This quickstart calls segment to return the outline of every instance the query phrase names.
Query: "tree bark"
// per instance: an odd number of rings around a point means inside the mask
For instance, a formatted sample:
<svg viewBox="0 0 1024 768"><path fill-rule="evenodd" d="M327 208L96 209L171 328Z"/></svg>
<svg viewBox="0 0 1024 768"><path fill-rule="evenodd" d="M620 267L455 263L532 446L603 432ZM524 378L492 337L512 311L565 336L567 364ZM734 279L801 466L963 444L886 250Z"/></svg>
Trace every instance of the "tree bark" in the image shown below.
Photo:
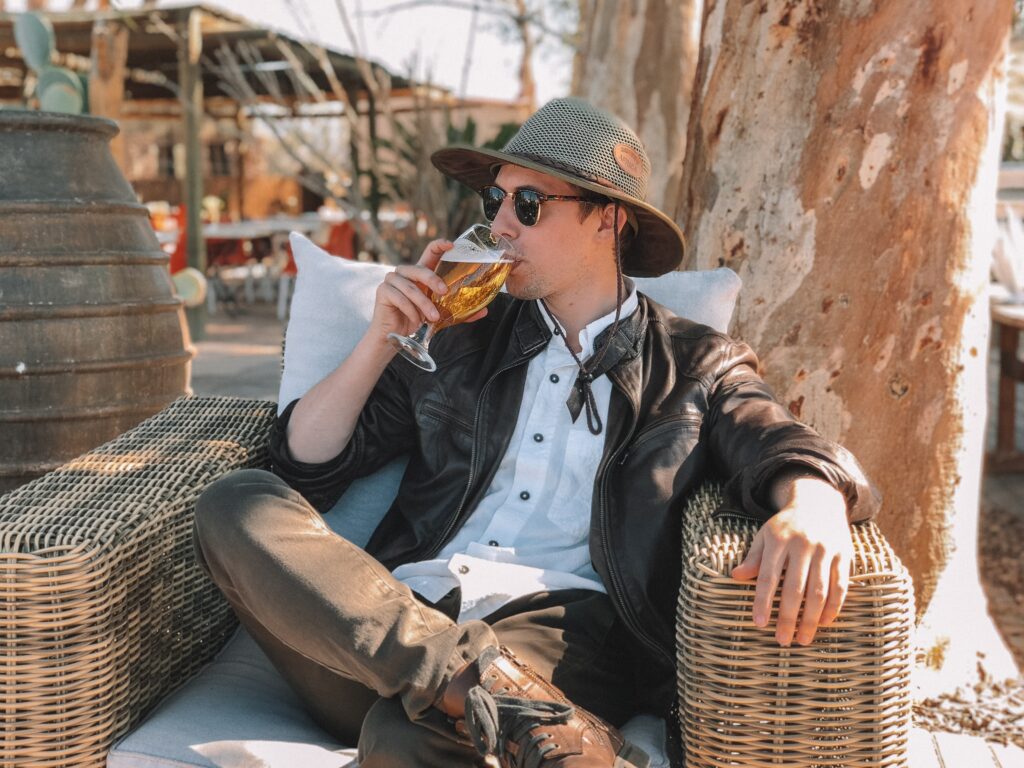
<svg viewBox="0 0 1024 768"><path fill-rule="evenodd" d="M626 3L607 0L580 0L579 48L574 62L572 93L618 115L636 129L651 157L652 174L648 192L649 201L671 215L675 214L680 193L693 82L699 49L702 0L632 0Z"/></svg>
<svg viewBox="0 0 1024 768"><path fill-rule="evenodd" d="M89 79L89 110L91 114L107 118L116 122L120 120L125 88L125 74L128 50L128 28L116 22L101 19L94 22L92 31L91 68ZM123 134L119 133L111 142L111 149L115 160L123 173L128 174L126 148Z"/></svg>
<svg viewBox="0 0 1024 768"><path fill-rule="evenodd" d="M744 279L733 332L759 350L764 376L793 414L854 451L886 498L879 523L914 577L919 619L919 683L932 692L970 681L980 660L995 677L1013 676L1015 668L986 611L976 558L989 328L987 290L1001 126L1000 93L1011 21L1011 0L910 0L894 4L864 0L708 0L684 181L685 209L678 218L689 238L688 267L707 268L725 264Z"/></svg>

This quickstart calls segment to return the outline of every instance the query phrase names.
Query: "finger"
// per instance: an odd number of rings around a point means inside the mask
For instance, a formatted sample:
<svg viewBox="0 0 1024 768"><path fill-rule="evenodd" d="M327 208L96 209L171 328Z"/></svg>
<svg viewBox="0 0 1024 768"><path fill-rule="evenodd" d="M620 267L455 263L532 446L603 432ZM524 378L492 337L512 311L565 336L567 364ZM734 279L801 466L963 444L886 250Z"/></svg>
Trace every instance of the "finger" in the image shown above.
<svg viewBox="0 0 1024 768"><path fill-rule="evenodd" d="M391 273L412 282L422 285L425 289L433 291L438 294L444 294L448 292L448 287L442 278L430 269L423 266L415 265L404 265L399 267Z"/></svg>
<svg viewBox="0 0 1024 768"><path fill-rule="evenodd" d="M839 615L848 593L850 568L848 557L844 554L840 554L833 559L830 571L830 583L829 594L821 616L820 625L828 627Z"/></svg>
<svg viewBox="0 0 1024 768"><path fill-rule="evenodd" d="M452 242L444 239L440 239L429 242L417 264L433 270L440 261L444 253L451 249L454 245Z"/></svg>
<svg viewBox="0 0 1024 768"><path fill-rule="evenodd" d="M821 616L829 591L830 582L829 563L833 558L826 558L825 552L817 552L809 564L808 579L804 593L804 605L796 638L797 644L806 645L812 641L819 625Z"/></svg>
<svg viewBox="0 0 1024 768"><path fill-rule="evenodd" d="M397 310L406 316L410 322L413 328L419 327L424 321L424 317L419 308L409 297L394 285L385 282L381 287L381 295L385 303Z"/></svg>
<svg viewBox="0 0 1024 768"><path fill-rule="evenodd" d="M424 319L435 321L439 319L439 314L435 306L425 294L413 283L394 273L385 276L385 284L395 289L410 301L418 309L420 321Z"/></svg>
<svg viewBox="0 0 1024 768"><path fill-rule="evenodd" d="M785 577L782 589L780 604L776 628L776 639L783 647L791 644L805 590L810 559L809 553L799 550L788 553Z"/></svg>
<svg viewBox="0 0 1024 768"><path fill-rule="evenodd" d="M770 546L766 543L757 578L753 614L755 624L760 627L766 627L771 613L772 602L780 581L783 562L784 550L777 546Z"/></svg>
<svg viewBox="0 0 1024 768"><path fill-rule="evenodd" d="M764 548L764 536L759 532L755 536L747 553L744 559L740 564L733 568L730 574L733 579L751 579L757 576L759 570Z"/></svg>

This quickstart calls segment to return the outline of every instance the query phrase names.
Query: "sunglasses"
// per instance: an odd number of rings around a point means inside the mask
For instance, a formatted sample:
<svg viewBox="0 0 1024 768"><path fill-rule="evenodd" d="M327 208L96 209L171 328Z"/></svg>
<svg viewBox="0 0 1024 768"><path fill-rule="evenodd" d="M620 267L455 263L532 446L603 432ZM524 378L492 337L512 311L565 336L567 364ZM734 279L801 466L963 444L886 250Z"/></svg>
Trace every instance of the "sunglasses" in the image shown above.
<svg viewBox="0 0 1024 768"><path fill-rule="evenodd" d="M541 204L550 201L570 201L600 203L600 201L590 197L544 194L531 189L518 189L512 194L514 211L519 222L525 226L534 226L539 222ZM485 219L491 222L495 219L504 200L510 193L499 187L491 185L483 187L480 191Z"/></svg>

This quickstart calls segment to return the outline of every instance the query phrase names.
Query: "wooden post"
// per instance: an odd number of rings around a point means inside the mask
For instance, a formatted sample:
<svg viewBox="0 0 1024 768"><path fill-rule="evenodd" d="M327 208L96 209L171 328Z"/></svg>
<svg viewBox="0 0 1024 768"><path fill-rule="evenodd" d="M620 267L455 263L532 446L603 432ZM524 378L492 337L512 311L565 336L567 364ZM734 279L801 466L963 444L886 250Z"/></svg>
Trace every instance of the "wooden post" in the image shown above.
<svg viewBox="0 0 1024 768"><path fill-rule="evenodd" d="M245 156L246 152L244 138L246 130L246 119L240 105L236 109L235 120L238 134L235 146L234 181L234 191L235 203L239 220L245 218Z"/></svg>
<svg viewBox="0 0 1024 768"><path fill-rule="evenodd" d="M89 79L89 113L100 116L119 122L123 102L129 31L127 27L112 20L99 19L93 24L91 51L91 67ZM111 150L115 160L123 173L129 177L124 135L122 131L111 141Z"/></svg>
<svg viewBox="0 0 1024 768"><path fill-rule="evenodd" d="M368 133L370 160L370 192L368 200L371 218L374 227L379 227L379 210L382 197L380 190L378 154L377 117L378 117L376 100L372 88L366 88Z"/></svg>
<svg viewBox="0 0 1024 768"><path fill-rule="evenodd" d="M203 185L200 130L203 113L203 87L199 63L202 51L201 11L192 8L184 22L179 24L178 69L179 73L180 100L185 150L185 172L182 198L186 207L186 244L188 265L206 275L206 255L200 214L203 195ZM192 340L199 340L205 337L206 305L201 305L186 310Z"/></svg>

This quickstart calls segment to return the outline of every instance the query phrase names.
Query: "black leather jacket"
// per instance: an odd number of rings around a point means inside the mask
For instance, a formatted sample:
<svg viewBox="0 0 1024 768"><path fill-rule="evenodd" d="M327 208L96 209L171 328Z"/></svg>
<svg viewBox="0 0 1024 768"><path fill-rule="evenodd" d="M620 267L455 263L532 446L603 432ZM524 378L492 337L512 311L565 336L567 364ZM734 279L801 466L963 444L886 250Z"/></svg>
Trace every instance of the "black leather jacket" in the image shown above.
<svg viewBox="0 0 1024 768"><path fill-rule="evenodd" d="M846 495L851 522L869 518L881 500L850 453L796 421L775 399L756 371L757 361L749 347L707 327L679 318L641 293L638 310L621 324L609 353L618 362L607 372L613 385L603 453L593 489L590 548L593 563L623 622L654 661L671 669L675 662L674 616L681 571L680 514L686 496L707 478L725 479L728 498L762 520L773 514L766 497L771 479L780 469L800 465L822 476ZM396 357L376 385L344 452L322 465L295 462L287 452L285 430L294 402L278 418L271 443L272 469L323 512L331 506L354 478L370 473L401 453L410 453L410 462L394 502L366 548L388 568L434 557L468 518L490 485L514 430L529 362L552 338L535 301L514 300L503 293L492 303L484 320L442 331L430 344L438 372L426 373Z"/></svg>

